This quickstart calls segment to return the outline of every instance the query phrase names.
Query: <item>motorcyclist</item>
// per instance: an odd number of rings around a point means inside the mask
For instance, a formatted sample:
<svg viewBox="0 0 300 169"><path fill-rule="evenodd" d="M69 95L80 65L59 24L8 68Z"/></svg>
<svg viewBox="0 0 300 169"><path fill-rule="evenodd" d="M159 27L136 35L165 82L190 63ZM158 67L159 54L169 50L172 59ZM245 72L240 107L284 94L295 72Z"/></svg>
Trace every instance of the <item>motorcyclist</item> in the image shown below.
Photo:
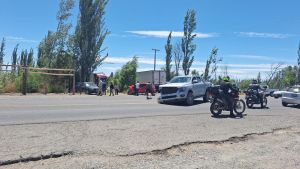
<svg viewBox="0 0 300 169"><path fill-rule="evenodd" d="M249 85L248 90L256 91L255 92L255 93L257 97L260 101L261 105L263 101L263 94L262 94L264 90L258 83L258 81L254 79L253 81L252 79L252 83Z"/></svg>
<svg viewBox="0 0 300 169"><path fill-rule="evenodd" d="M230 93L230 90L233 91L235 90L233 86L230 82L230 78L229 76L225 76L223 79L223 80L220 86L221 92L221 94L220 92L222 98L225 103L229 108L230 112L230 116L233 117L234 117L233 110L233 99Z"/></svg>

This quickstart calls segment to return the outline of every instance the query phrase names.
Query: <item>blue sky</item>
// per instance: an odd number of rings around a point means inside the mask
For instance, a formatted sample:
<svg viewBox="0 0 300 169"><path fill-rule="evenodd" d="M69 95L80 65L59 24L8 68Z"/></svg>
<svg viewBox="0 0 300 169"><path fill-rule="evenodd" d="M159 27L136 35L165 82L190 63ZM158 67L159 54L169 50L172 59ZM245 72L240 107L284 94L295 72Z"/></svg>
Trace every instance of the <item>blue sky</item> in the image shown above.
<svg viewBox="0 0 300 169"><path fill-rule="evenodd" d="M197 13L197 29L198 37L194 42L198 45L195 54L195 64L191 67L202 72L204 64L213 47L217 47L219 51L219 56L223 58L219 72L226 66L230 76L238 78L249 78L256 77L259 71L265 74L270 70L271 65L280 62L291 65L296 65L298 45L300 41L300 14L299 10L300 0L254 0L248 1L232 0L121 0L110 0L106 10L106 26L112 32L105 41L104 47L108 48L106 52L111 56L105 62L97 71L102 71L108 74L118 69L136 54L140 60L139 70L153 70L153 58L154 52L150 49L155 48L159 49L157 64L157 68L163 67L165 53L164 48L169 30L174 32L173 44L179 41L183 27L183 19L188 9L194 9ZM59 0L1 0L0 13L0 38L5 37L7 42L5 62L10 62L10 57L14 46L19 43L21 49L37 48L38 44L45 36L48 30L55 30L57 25L56 16ZM75 27L78 13L78 0L77 0L71 21Z"/></svg>

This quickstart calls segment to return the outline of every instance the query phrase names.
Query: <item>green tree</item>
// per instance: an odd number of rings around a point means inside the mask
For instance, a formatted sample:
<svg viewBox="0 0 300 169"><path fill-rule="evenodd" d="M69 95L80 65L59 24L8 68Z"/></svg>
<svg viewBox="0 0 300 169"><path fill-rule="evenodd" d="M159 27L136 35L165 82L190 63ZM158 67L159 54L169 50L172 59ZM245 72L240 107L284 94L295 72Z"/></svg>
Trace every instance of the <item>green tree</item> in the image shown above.
<svg viewBox="0 0 300 169"><path fill-rule="evenodd" d="M195 68L194 70L192 70L191 74L194 76L199 76L200 75L199 70L198 72Z"/></svg>
<svg viewBox="0 0 300 169"><path fill-rule="evenodd" d="M60 63L61 59L62 61L66 56L67 46L69 34L69 31L72 26L71 24L67 22L69 17L71 16L70 10L74 7L74 0L61 0L59 6L59 10L56 17L58 21L57 30L55 31L48 31L48 32L47 36L43 39L39 45L38 49L37 66L40 67L61 68L65 68L63 67L57 67L60 66L65 66ZM58 60L59 57L63 57L59 59Z"/></svg>
<svg viewBox="0 0 300 169"><path fill-rule="evenodd" d="M5 39L3 38L1 43L0 50L0 65L3 64L4 60L5 52L4 54L5 48ZM1 65L0 67L0 71L2 69Z"/></svg>
<svg viewBox="0 0 300 169"><path fill-rule="evenodd" d="M166 80L168 81L172 78L171 75L172 64L171 66L172 58L172 43L171 45L172 32L170 32L170 33L167 40L167 44L165 46L166 56L165 60L166 58L166 65L165 69L166 73Z"/></svg>
<svg viewBox="0 0 300 169"><path fill-rule="evenodd" d="M241 80L239 83L239 88L242 90L244 90L248 88L251 83L251 80L245 79L246 80Z"/></svg>
<svg viewBox="0 0 300 169"><path fill-rule="evenodd" d="M103 43L105 39L109 32L105 27L104 16L105 12L105 8L109 0L81 0L79 5L80 9L79 19L77 25L75 35L76 33L76 44L79 49L79 53L80 75L82 81L89 81L90 76L97 67L101 65L102 62L106 59L107 55L103 57L101 54L105 49L101 49Z"/></svg>
<svg viewBox="0 0 300 169"><path fill-rule="evenodd" d="M58 10L57 16L58 24L56 34L56 44L55 48L56 56L56 62L55 67L58 68L72 68L74 63L73 59L71 55L68 50L69 44L68 46L70 36L69 35L69 30L71 29L72 25L72 24L68 22L69 17L72 15L70 11L74 6L74 0L61 0L59 7L59 12ZM61 64L63 60L64 64Z"/></svg>
<svg viewBox="0 0 300 169"><path fill-rule="evenodd" d="M292 67L293 66L289 66L283 69L284 79L283 77L285 86L291 86L296 84L296 78L297 68L296 66Z"/></svg>
<svg viewBox="0 0 300 169"><path fill-rule="evenodd" d="M28 54L27 60L27 64L28 66L33 67L34 66L34 62L33 58L34 54L33 49L31 48Z"/></svg>
<svg viewBox="0 0 300 169"><path fill-rule="evenodd" d="M182 53L181 46L181 42L179 42L181 41L177 42L173 51L175 66L175 76L178 76L179 75L179 71L183 55Z"/></svg>
<svg viewBox="0 0 300 169"><path fill-rule="evenodd" d="M138 65L138 60L136 56L134 56L132 60L128 62L123 66L122 67L119 74L120 79L119 80L120 86L120 90L122 91L126 90L129 85L135 84L136 80L136 72Z"/></svg>
<svg viewBox="0 0 300 169"><path fill-rule="evenodd" d="M219 65L218 65L221 61L222 63L222 58L218 57L217 53L218 49L216 47L215 55L213 55L212 63L212 67L211 74L214 74L215 77L214 80L217 81L217 71L219 67Z"/></svg>
<svg viewBox="0 0 300 169"><path fill-rule="evenodd" d="M203 77L205 80L209 80L211 78L211 74L215 73L217 68L215 66L214 67L215 63L217 63L217 54L218 50L217 48L213 48L209 57L206 63L205 71ZM213 66L211 69L211 64L214 64Z"/></svg>
<svg viewBox="0 0 300 169"><path fill-rule="evenodd" d="M297 76L298 78L298 82L300 85L300 44L299 42L298 53L298 64L297 62L298 68Z"/></svg>
<svg viewBox="0 0 300 169"><path fill-rule="evenodd" d="M28 61L27 63L28 54L27 50L22 50L20 60L20 65L23 66L27 66L28 64L27 65Z"/></svg>
<svg viewBox="0 0 300 169"><path fill-rule="evenodd" d="M12 54L12 65L13 65L12 69L12 73L15 74L16 70L17 60L18 58L17 53L19 44L17 44L14 48Z"/></svg>
<svg viewBox="0 0 300 169"><path fill-rule="evenodd" d="M261 77L261 73L259 71L257 78L258 83L260 84L262 82Z"/></svg>
<svg viewBox="0 0 300 169"><path fill-rule="evenodd" d="M181 49L182 47L183 56L182 67L184 71L184 74L187 75L190 73L190 67L191 67L194 60L194 58L193 54L196 49L196 45L192 43L194 42L193 41L196 36L196 34L193 34L193 32L196 28L196 12L193 10L188 10L185 17L184 22L184 37L182 38Z"/></svg>
<svg viewBox="0 0 300 169"><path fill-rule="evenodd" d="M55 64L55 53L54 48L55 50L56 37L55 32L49 31L48 32L47 36L43 39L39 45L38 50L37 66L40 67L48 67L50 68L54 66Z"/></svg>

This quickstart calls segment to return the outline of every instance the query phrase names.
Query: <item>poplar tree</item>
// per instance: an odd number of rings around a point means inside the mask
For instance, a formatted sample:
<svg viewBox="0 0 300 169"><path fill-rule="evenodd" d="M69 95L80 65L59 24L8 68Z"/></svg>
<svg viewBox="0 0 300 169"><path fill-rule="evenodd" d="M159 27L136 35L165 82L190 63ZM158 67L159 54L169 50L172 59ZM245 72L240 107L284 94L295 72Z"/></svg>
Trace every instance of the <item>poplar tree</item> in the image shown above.
<svg viewBox="0 0 300 169"><path fill-rule="evenodd" d="M101 56L101 53L105 51L105 48L102 48L102 45L106 37L109 33L105 26L104 18L105 12L105 8L109 0L81 0L79 5L80 9L79 19L77 25L75 34L76 34L75 41L77 46L79 50L79 54L78 58L81 81L90 81L90 77L95 69L106 59L108 55L104 56Z"/></svg>
<svg viewBox="0 0 300 169"><path fill-rule="evenodd" d="M298 70L297 75L298 73L297 77L298 75L298 82L300 85L300 44L299 42L298 55L298 64L297 62L298 66Z"/></svg>
<svg viewBox="0 0 300 169"><path fill-rule="evenodd" d="M4 54L5 46L5 39L3 38L1 43L0 52L0 65L3 64L5 53ZM0 71L2 69L1 65L0 67Z"/></svg>
<svg viewBox="0 0 300 169"><path fill-rule="evenodd" d="M190 67L192 66L194 59L194 58L193 54L196 49L196 45L192 43L194 42L193 41L196 36L197 35L192 33L196 30L196 12L193 10L188 10L185 17L184 22L184 37L182 38L181 49L182 47L183 56L182 67L185 75L189 75L190 71Z"/></svg>
<svg viewBox="0 0 300 169"><path fill-rule="evenodd" d="M171 74L172 64L171 66L172 58L172 43L171 45L172 32L170 32L170 33L167 40L167 44L165 46L166 56L165 60L166 58L166 69L165 67L166 75L166 79L168 82L171 78Z"/></svg>
<svg viewBox="0 0 300 169"><path fill-rule="evenodd" d="M17 53L19 44L17 44L14 48L12 54L12 66L13 64L12 70L13 75L16 71L17 60L18 58Z"/></svg>
<svg viewBox="0 0 300 169"><path fill-rule="evenodd" d="M206 63L205 71L203 76L204 80L208 80L212 77L211 76L214 72L215 71L214 66L211 68L211 64L214 64L215 64L215 63L217 59L217 54L218 50L217 48L213 48L209 57Z"/></svg>

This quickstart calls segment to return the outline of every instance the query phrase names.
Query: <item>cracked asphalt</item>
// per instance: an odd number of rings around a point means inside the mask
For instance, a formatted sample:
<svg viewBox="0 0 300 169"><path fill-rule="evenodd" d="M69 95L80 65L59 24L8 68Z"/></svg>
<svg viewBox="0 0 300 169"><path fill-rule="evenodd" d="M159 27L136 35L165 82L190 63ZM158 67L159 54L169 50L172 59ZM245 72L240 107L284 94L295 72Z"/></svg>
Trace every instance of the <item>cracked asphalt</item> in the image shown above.
<svg viewBox="0 0 300 169"><path fill-rule="evenodd" d="M72 96L64 95L32 95L30 96L0 96L0 168L79 168L162 168L273 168L300 168L300 109L293 107L282 107L279 99L269 98L269 109L247 109L245 118L239 119L228 118L227 113L220 118L212 118L209 112L210 104L197 101L195 105L190 107L171 105L162 105L157 103L155 98L148 100L143 96L136 97L123 95L112 97L106 96L102 97L81 95ZM22 162L9 165L1 165L1 162L24 160L29 159L26 163ZM56 158L50 158L54 154L58 155L66 153ZM50 157L39 161L39 157Z"/></svg>

